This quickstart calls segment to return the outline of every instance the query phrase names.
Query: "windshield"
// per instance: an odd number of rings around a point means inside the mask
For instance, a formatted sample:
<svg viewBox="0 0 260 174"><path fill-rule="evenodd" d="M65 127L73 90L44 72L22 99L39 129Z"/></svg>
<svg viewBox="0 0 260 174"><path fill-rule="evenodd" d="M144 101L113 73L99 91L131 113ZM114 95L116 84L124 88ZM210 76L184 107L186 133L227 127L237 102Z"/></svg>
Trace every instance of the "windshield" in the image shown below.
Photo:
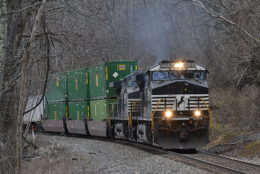
<svg viewBox="0 0 260 174"><path fill-rule="evenodd" d="M176 79L175 75L166 71L160 71L156 72L153 72L152 77L153 80L167 80Z"/></svg>
<svg viewBox="0 0 260 174"><path fill-rule="evenodd" d="M206 75L205 71L156 71L152 73L152 80L166 80L183 79L189 79L204 80L206 79Z"/></svg>

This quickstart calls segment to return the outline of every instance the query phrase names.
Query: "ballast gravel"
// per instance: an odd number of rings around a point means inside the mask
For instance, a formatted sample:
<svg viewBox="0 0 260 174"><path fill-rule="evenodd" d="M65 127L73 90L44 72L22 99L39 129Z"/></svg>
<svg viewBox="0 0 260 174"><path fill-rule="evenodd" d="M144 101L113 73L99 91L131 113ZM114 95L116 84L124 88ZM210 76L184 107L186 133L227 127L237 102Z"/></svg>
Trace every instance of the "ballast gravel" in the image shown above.
<svg viewBox="0 0 260 174"><path fill-rule="evenodd" d="M36 137L36 143L39 148L33 152L27 153L25 156L23 163L23 173L25 174L29 173L64 174L100 174L142 174L151 174L155 173L176 174L194 173L203 174L208 172L199 169L173 160L162 156L143 151L139 149L125 145L111 142L92 139L87 139L58 136L54 136L38 134Z"/></svg>

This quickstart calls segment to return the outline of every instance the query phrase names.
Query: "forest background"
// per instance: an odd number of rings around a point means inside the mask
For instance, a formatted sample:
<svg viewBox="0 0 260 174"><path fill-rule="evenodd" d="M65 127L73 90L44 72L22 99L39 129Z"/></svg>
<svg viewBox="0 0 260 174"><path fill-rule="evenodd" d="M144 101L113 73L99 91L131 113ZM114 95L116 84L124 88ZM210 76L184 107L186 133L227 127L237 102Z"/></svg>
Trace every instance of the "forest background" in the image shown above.
<svg viewBox="0 0 260 174"><path fill-rule="evenodd" d="M51 73L68 71L85 67L99 63L103 61L129 59L139 60L140 69L145 69L165 59L191 59L206 67L209 72L208 77L210 92L210 106L213 112L215 133L225 128L240 132L245 131L254 132L259 131L260 123L260 34L260 2L256 0L132 0L110 0L106 1L98 0L10 0L6 1L2 0L0 4L0 161L0 171L19 172L21 164L23 142L22 121L26 102L29 96L36 95L43 95L46 89L46 81Z"/></svg>

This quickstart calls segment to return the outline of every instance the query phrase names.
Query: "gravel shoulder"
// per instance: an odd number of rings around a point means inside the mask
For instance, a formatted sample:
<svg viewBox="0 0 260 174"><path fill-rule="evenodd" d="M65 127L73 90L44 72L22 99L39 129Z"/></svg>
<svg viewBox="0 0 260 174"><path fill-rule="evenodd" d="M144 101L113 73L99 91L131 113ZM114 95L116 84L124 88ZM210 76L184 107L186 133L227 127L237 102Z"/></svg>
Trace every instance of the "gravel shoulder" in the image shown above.
<svg viewBox="0 0 260 174"><path fill-rule="evenodd" d="M26 153L26 157L23 162L23 173L55 174L72 173L80 174L93 173L119 173L132 174L155 173L191 173L206 174L207 172L175 161L155 154L150 153L128 146L116 143L91 139L86 139L69 137L44 135L38 134L36 137L36 143L39 148L32 152Z"/></svg>

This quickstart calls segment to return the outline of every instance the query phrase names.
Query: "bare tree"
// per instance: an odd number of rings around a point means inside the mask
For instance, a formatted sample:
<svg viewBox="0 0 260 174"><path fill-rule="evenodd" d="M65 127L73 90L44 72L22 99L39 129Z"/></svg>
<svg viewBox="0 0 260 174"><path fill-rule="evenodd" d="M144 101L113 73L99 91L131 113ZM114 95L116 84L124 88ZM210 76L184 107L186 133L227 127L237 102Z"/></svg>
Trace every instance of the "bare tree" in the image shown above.
<svg viewBox="0 0 260 174"><path fill-rule="evenodd" d="M22 145L22 137L23 133L22 128L22 121L27 99L29 78L28 73L32 65L31 56L36 36L42 21L42 14L43 16L47 0L43 0L37 12L29 39L25 40L23 38L23 34L30 18L29 17L30 13L28 11L23 13L24 10L35 6L35 4L20 9L22 4L16 1L7 1L7 7L8 19L7 24L8 26L6 56L3 69L4 73L3 84L1 94L1 122L0 120L1 128L1 141L3 145L1 149L1 156L2 154L0 169L2 173L21 173Z"/></svg>

